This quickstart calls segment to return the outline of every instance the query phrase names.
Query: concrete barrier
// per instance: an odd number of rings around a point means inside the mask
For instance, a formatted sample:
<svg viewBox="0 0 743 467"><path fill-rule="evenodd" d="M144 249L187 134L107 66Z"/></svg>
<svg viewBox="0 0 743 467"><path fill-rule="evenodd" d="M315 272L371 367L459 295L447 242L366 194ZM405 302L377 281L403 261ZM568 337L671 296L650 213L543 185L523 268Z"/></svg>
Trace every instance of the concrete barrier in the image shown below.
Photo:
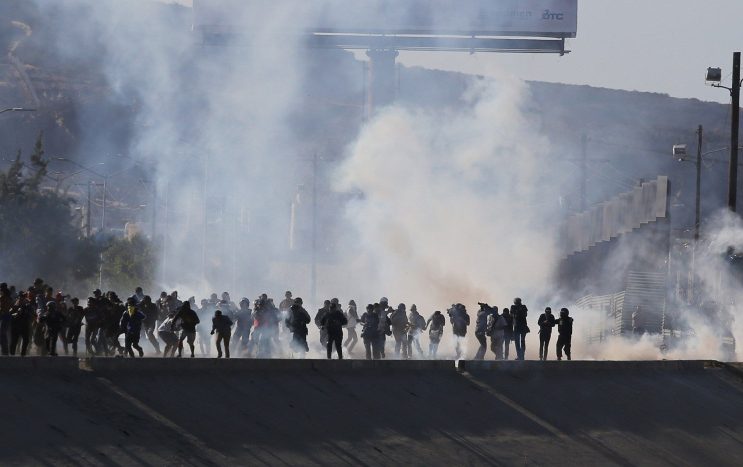
<svg viewBox="0 0 743 467"><path fill-rule="evenodd" d="M743 371L743 363L723 363L705 360L689 361L673 360L649 361L531 361L417 360L376 360L274 359L156 358L137 359L108 357L83 358L65 357L2 357L0 361L0 371L34 370L39 371L75 371L79 369L90 371L108 372L131 371L152 372L209 371L227 372L256 371L297 371L308 370L338 372L349 371L445 371L454 370L518 372L563 372L567 373L613 371L679 371L702 370L706 368L727 368Z"/></svg>

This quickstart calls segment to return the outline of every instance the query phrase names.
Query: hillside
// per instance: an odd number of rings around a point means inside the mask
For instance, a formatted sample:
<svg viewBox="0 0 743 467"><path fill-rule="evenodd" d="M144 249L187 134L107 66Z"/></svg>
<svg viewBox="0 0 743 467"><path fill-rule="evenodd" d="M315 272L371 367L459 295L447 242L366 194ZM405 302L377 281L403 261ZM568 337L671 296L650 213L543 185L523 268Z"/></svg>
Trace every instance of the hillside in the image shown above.
<svg viewBox="0 0 743 467"><path fill-rule="evenodd" d="M85 8L74 3L55 10L55 15L39 12L31 1L10 0L0 4L0 47L4 52L0 58L0 106L39 107L39 112L20 115L3 115L0 121L0 153L6 160L20 148L27 149L40 129L44 129L49 154L60 155L85 163L97 162L103 154L119 154L128 152L136 126L146 124L139 116L140 104L136 89L114 91L101 64L104 52L102 48L84 56L59 56L49 44L64 42L72 48L95 39L96 30L72 34L61 25L73 18L85 18ZM727 106L690 99L678 99L658 94L622 91L581 86L531 82L526 111L538 117L539 125L532 130L547 137L557 169L576 172L573 185L566 188L567 207L574 209L578 204L575 186L580 182L576 162L580 154L580 139L585 134L588 138L588 203L599 202L636 184L639 179L650 179L660 174L670 175L674 196L674 227L688 226L692 221L694 165L678 163L670 157L672 144L687 143L693 152L697 124L705 124L706 148L727 147L729 112ZM363 120L363 66L348 53L327 51L307 52L312 58L303 100L289 121L298 139L309 148L320 149L327 154L342 154L345 147L355 136ZM461 94L473 77L461 74L404 67L399 76L398 101L407 105L437 109L462 106ZM725 202L725 183L706 183L726 178L725 152L716 157L724 163L712 163L705 168L703 212L708 213ZM169 16L182 33L184 40L190 40L190 9L180 6L155 3L147 6ZM192 57L186 67L198 65L198 57ZM132 205L143 204L145 200L129 200ZM198 125L193 119L184 121L184 125Z"/></svg>

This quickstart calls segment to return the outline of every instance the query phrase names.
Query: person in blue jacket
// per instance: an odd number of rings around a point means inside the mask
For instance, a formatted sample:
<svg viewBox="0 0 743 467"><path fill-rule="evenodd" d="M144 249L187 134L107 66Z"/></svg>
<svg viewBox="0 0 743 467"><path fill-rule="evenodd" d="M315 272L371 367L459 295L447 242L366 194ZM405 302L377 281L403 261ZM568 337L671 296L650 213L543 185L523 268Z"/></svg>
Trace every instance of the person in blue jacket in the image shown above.
<svg viewBox="0 0 743 467"><path fill-rule="evenodd" d="M131 357L135 357L132 347L136 348L140 357L144 357L144 352L142 348L139 344L143 321L147 318L143 312L139 311L135 299L131 296L127 301L127 305L126 309L122 315L120 322L120 328L123 332L125 336L125 345L126 353Z"/></svg>

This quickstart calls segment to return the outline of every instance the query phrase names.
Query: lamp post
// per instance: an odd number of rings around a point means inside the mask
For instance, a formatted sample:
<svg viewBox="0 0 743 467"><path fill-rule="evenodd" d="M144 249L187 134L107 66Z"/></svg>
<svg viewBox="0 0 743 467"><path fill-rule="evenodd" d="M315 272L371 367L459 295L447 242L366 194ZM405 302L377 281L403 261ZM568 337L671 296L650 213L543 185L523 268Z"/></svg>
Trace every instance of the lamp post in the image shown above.
<svg viewBox="0 0 743 467"><path fill-rule="evenodd" d="M732 81L731 87L727 87L720 84L722 77L722 73L720 68L708 68L707 72L706 81L712 84L710 86L726 89L730 92L731 96L732 111L731 120L731 137L729 167L728 206L731 212L736 212L737 196L737 173L739 141L740 90L741 86L740 68L741 58L741 52L734 52L733 59Z"/></svg>
<svg viewBox="0 0 743 467"><path fill-rule="evenodd" d="M695 263L696 250L698 241L700 236L701 214L701 177L702 161L704 156L727 150L730 148L722 148L702 153L703 137L703 126L700 124L696 132L698 137L697 154L695 161L696 172L695 209L694 240L692 247L692 255L691 276L689 279L689 301L692 298L694 285ZM673 146L673 155L680 162L685 162L689 161L686 150L687 144L677 144Z"/></svg>

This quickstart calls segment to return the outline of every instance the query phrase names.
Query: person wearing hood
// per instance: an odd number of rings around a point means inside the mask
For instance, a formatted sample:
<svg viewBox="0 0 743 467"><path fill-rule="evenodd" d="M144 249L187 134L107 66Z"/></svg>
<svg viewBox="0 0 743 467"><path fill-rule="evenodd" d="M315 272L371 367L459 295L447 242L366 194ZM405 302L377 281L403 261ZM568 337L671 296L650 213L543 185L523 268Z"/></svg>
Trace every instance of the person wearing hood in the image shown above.
<svg viewBox="0 0 743 467"><path fill-rule="evenodd" d="M142 348L139 344L140 337L142 329L142 324L147 316L137 308L136 300L132 297L127 299L126 310L122 313L119 326L125 337L125 352L131 357L135 357L132 347L138 351L140 357L144 357L144 352Z"/></svg>
<svg viewBox="0 0 743 467"><path fill-rule="evenodd" d="M231 333L231 328L233 324L232 320L219 309L214 312L214 316L212 319L212 328L210 334L214 335L216 331L217 339L216 337L217 358L222 358L222 343L224 346L224 350L225 358L230 359L230 348L229 348Z"/></svg>

